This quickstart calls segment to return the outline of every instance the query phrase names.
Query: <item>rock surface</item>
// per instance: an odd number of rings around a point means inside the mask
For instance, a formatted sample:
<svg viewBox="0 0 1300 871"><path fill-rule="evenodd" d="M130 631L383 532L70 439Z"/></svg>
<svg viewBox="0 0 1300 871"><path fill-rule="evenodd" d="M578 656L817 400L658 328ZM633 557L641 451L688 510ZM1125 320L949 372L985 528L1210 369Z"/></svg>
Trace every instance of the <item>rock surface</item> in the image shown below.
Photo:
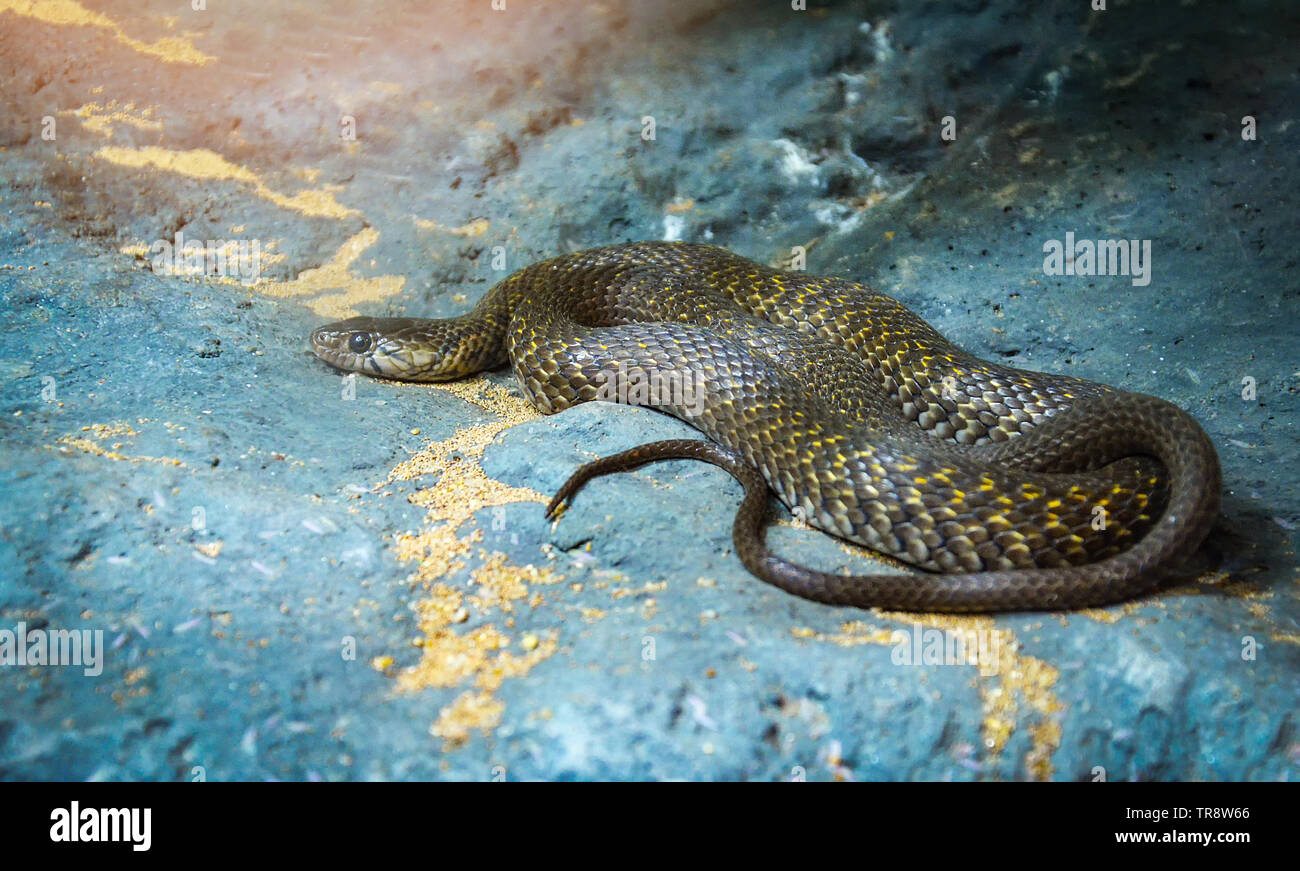
<svg viewBox="0 0 1300 871"><path fill-rule="evenodd" d="M1297 573L1297 177L1295 45L1300 21L1286 3L1117 3L1090 15L1083 4L849 2L796 11L787 3L523 4L426 13L384 2L381 15L331 7L309 20L252 2L198 10L143 0L62 9L0 2L0 295L9 314L0 330L0 629L102 631L102 669L0 665L0 775L7 779L1290 779L1300 773L1300 577ZM808 270L860 278L897 297L977 356L1161 395L1194 413L1220 448L1226 488L1222 523L1189 567L1157 597L1093 612L962 619L820 607L756 582L731 554L730 521L741 490L719 469L677 461L590 483L556 525L541 516L548 495L584 460L692 429L645 409L595 403L544 419L525 405L507 372L443 387L341 379L305 349L311 327L349 313L443 316L463 311L504 274L545 255L645 237L713 242L773 264L806 250ZM1151 240L1150 284L1125 276L1045 275L1043 245L1066 238ZM782 554L827 568L879 566L860 551L786 522L770 536ZM179 232L188 241L257 243L257 274L209 262L195 274L158 256ZM932 665L926 652L960 637L987 655Z"/></svg>

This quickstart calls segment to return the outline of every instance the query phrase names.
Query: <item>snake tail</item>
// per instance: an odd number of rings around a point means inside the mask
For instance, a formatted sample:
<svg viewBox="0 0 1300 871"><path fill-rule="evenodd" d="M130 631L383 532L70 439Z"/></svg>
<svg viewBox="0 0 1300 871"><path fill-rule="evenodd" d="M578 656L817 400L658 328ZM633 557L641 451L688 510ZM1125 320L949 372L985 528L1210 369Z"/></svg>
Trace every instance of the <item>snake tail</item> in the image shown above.
<svg viewBox="0 0 1300 871"><path fill-rule="evenodd" d="M1173 493L1160 524L1129 550L1077 570L1069 583L1061 584L1063 569L1018 569L957 574L919 573L877 573L852 575L826 572L792 563L772 553L766 545L766 528L771 518L769 491L762 475L739 455L714 443L690 438L652 442L583 464L560 488L545 511L552 518L590 479L669 459L694 459L714 464L731 474L746 490L733 522L733 544L742 563L756 577L793 595L830 605L958 613L1097 607L1150 592L1181 561L1180 545L1190 537L1200 541L1209 531L1219 512L1219 489L1202 487L1202 481L1219 478L1217 455L1203 430L1176 408L1155 397L1131 394L1090 419L1089 436L1116 458L1137 451L1155 454L1169 471ZM1154 444L1136 435L1131 420L1160 417L1163 425L1144 427L1140 431L1164 434Z"/></svg>

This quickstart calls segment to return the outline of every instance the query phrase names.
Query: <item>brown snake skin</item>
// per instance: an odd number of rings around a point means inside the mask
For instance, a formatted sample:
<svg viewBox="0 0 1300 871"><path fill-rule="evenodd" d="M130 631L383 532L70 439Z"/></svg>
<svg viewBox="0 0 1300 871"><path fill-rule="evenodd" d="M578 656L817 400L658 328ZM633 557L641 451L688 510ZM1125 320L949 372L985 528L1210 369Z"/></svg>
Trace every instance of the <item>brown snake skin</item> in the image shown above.
<svg viewBox="0 0 1300 871"><path fill-rule="evenodd" d="M1145 593L1204 540L1218 514L1221 484L1217 454L1201 427L1181 409L1160 399L1064 376L1028 372L979 360L962 351L898 302L855 282L773 269L712 246L644 241L595 249L536 263L501 280L467 316L440 320L355 318L321 327L311 337L314 353L336 368L403 380L449 381L510 362L527 397L546 414L598 397L640 402L679 417L712 439L660 441L579 468L547 510L551 514L590 477L664 458L696 458L719 465L742 482L747 490L732 531L738 555L755 576L797 595L832 604L952 612L1074 608L1101 605ZM922 568L925 573L840 575L797 566L770 554L764 543L769 488L810 525Z"/></svg>

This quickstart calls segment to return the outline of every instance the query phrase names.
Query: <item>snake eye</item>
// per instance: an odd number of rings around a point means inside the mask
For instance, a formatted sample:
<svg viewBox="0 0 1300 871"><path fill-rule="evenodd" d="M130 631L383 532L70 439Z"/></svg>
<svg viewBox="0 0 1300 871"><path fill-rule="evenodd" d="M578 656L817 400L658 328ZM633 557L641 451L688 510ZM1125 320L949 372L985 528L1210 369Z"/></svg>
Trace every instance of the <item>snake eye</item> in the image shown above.
<svg viewBox="0 0 1300 871"><path fill-rule="evenodd" d="M355 353L363 353L370 349L371 345L371 339L368 333L362 332L356 332L351 335L348 342L349 349Z"/></svg>

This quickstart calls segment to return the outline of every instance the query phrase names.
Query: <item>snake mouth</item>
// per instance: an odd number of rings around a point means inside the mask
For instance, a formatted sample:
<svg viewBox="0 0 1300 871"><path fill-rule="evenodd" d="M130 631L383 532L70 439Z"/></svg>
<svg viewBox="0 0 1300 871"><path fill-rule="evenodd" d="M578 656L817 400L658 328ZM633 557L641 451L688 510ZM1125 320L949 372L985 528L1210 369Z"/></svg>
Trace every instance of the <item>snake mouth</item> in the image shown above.
<svg viewBox="0 0 1300 871"><path fill-rule="evenodd" d="M310 335L311 349L316 356L336 369L396 380L431 380L429 373L436 359L435 352L410 333L408 320L361 317L355 317L318 327Z"/></svg>
<svg viewBox="0 0 1300 871"><path fill-rule="evenodd" d="M345 371L392 377L393 373L389 372L383 364L385 358L381 354L383 343L382 337L362 323L361 318L332 323L315 329L310 335L311 350L320 359L335 368Z"/></svg>

